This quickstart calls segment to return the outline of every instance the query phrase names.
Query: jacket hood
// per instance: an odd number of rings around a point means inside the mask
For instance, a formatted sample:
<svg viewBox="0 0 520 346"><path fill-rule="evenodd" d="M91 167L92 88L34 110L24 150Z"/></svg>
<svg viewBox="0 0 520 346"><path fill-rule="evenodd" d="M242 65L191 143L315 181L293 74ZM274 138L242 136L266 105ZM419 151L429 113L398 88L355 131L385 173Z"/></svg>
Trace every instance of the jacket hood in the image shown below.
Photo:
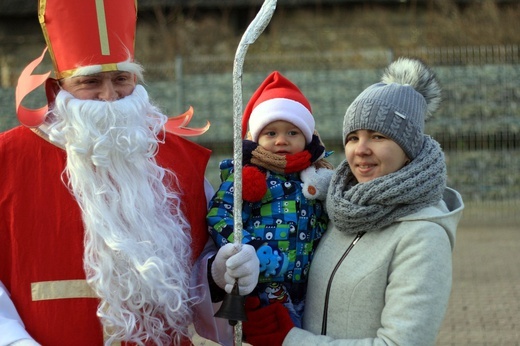
<svg viewBox="0 0 520 346"><path fill-rule="evenodd" d="M397 221L429 221L437 224L444 228L449 238L452 250L455 245L455 237L458 224L462 216L462 212L464 208L464 204L461 195L455 190L447 187L444 192L442 200L437 205L424 208L417 212L401 218Z"/></svg>

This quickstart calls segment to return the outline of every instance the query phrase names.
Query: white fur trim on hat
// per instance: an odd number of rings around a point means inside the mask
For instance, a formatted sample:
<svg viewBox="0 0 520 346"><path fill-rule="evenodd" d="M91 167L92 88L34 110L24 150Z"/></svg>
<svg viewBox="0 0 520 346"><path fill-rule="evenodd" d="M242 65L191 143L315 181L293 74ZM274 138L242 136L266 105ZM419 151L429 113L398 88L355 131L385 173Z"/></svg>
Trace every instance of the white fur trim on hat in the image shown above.
<svg viewBox="0 0 520 346"><path fill-rule="evenodd" d="M315 122L312 114L305 106L298 102L290 99L282 98L277 98L264 101L254 108L250 116L248 125L252 140L256 142L258 141L258 137L263 128L272 122L281 120L289 122L293 124L299 128L305 136L307 144L311 142L315 126Z"/></svg>
<svg viewBox="0 0 520 346"><path fill-rule="evenodd" d="M136 75L139 80L143 80L143 74L144 68L139 64L134 62L128 61L124 61L115 64L105 65L92 65L79 67L72 73L70 77L86 76L96 74L103 72L120 71L129 72Z"/></svg>

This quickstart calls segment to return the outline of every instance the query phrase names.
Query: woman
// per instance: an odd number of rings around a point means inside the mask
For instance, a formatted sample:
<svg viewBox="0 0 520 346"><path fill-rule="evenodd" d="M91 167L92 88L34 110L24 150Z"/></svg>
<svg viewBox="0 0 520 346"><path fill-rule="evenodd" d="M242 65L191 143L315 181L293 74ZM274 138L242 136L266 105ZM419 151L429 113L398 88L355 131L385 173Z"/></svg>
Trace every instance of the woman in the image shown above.
<svg viewBox="0 0 520 346"><path fill-rule="evenodd" d="M446 187L446 167L443 153L438 143L424 133L424 121L438 108L440 101L440 88L433 72L420 61L402 58L387 67L381 83L370 86L357 97L347 110L343 126L346 160L338 166L330 184L326 204L331 222L317 249L309 275L307 300L303 321L303 329L295 328L286 317L286 312L278 307L258 309L248 306L248 322L244 324L245 339L255 345L268 342L286 345L313 345L330 343L345 345L391 344L396 345L434 345L448 305L452 279L452 252L455 240L455 232L463 207L462 199L456 191ZM270 324L265 321L277 321Z"/></svg>

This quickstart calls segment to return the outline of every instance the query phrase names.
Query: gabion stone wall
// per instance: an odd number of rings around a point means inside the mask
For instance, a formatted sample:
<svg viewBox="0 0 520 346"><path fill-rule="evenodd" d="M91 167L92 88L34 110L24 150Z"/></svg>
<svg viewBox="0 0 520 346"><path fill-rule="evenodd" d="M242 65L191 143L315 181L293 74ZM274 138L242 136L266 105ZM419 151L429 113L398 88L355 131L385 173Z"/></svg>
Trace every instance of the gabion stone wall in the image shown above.
<svg viewBox="0 0 520 346"><path fill-rule="evenodd" d="M504 212L513 214L512 222L520 225L520 217L516 211L520 206L520 118L520 64L496 64L492 65L444 66L433 66L443 88L444 101L437 113L426 125L426 131L439 141L445 150L449 176L449 185L461 192L466 202L476 206L492 204L509 203L507 208L500 207ZM194 107L195 115L191 125L198 126L209 120L212 126L206 134L194 140L212 149L214 154L207 172L208 177L215 187L219 184L218 171L218 160L232 156L232 74L203 73L186 75L174 81L149 81L146 86L152 99L168 114L174 115L185 111L190 105ZM319 132L327 146L336 152L329 160L336 165L343 159L343 149L341 145L341 131L344 112L350 103L363 89L379 80L383 69L322 69L300 70L287 68L280 71L299 86L311 103ZM13 89L0 89L0 103L2 110L0 117L0 131L16 126ZM271 70L260 72L245 72L243 76L243 99L244 105L252 93ZM40 107L45 102L43 92L39 89L24 103L31 107Z"/></svg>

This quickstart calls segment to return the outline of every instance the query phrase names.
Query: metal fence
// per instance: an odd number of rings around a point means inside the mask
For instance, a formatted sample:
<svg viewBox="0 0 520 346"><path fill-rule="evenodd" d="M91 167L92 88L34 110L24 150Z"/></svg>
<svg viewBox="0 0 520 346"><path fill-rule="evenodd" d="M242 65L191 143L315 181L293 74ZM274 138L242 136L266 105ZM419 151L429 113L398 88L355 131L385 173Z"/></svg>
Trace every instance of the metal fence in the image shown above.
<svg viewBox="0 0 520 346"><path fill-rule="evenodd" d="M255 89L271 70L280 70L300 87L311 103L319 132L327 146L335 152L329 159L336 165L344 158L340 135L344 112L352 100L367 86L378 81L385 66L398 56L417 56L433 67L442 85L444 102L434 118L426 123L426 132L439 141L445 151L448 169L448 183L462 194L467 206L463 219L464 224L492 225L496 224L520 226L520 128L520 55L518 46L484 46L486 47L427 48L403 51L377 50L366 50L358 52L276 56L248 55L244 67L243 84L244 104ZM194 140L214 150L206 175L215 187L219 184L218 163L221 159L232 156L232 56L205 56L189 59L180 57L174 62L147 66L147 88L153 100L169 114L178 114L193 105L195 112L194 125L201 124L207 119L213 124L207 134ZM0 131L15 125L14 108L14 91L10 88L0 89L0 103L4 112L0 117ZM37 106L43 96L42 92L31 101Z"/></svg>

